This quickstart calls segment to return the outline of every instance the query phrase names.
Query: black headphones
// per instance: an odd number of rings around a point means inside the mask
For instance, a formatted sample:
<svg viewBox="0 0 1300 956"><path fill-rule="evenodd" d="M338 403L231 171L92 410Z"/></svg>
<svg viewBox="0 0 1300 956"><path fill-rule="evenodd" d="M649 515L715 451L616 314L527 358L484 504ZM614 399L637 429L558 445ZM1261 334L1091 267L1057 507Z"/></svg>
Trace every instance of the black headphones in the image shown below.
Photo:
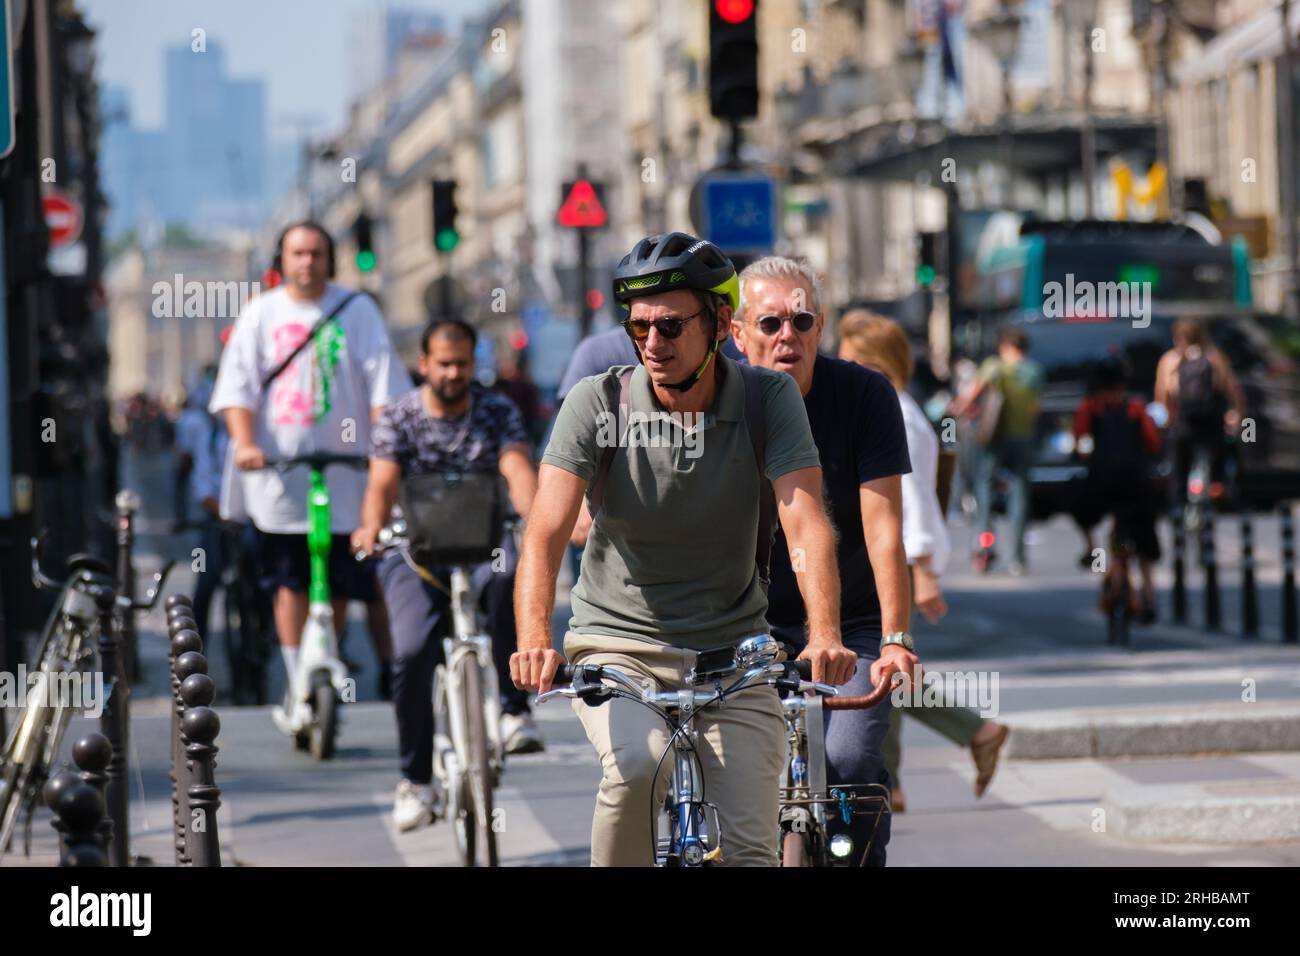
<svg viewBox="0 0 1300 956"><path fill-rule="evenodd" d="M277 239L271 267L283 276L282 261L283 242L289 232L295 229L304 228L314 231L324 238L327 249L327 278L335 278L335 245L331 235L321 224L312 220L303 220L289 225L282 230Z"/></svg>

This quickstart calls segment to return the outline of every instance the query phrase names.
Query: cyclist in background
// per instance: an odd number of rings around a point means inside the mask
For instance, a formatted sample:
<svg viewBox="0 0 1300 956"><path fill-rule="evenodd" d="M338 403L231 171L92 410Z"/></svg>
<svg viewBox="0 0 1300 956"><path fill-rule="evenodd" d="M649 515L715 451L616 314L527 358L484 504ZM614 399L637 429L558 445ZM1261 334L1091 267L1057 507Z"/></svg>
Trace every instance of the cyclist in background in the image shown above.
<svg viewBox="0 0 1300 956"><path fill-rule="evenodd" d="M1155 401L1169 409L1168 448L1171 465L1171 504L1181 507L1186 501L1188 475L1197 450L1203 449L1210 454L1212 482L1223 482L1229 449L1226 437L1238 428L1246 410L1245 394L1226 357L1211 343L1205 322L1192 319L1179 319L1173 326L1173 347L1161 357L1156 370Z"/></svg>
<svg viewBox="0 0 1300 956"><path fill-rule="evenodd" d="M1141 575L1139 622L1150 624L1156 619L1156 602L1151 569L1161 556L1156 527L1160 504L1151 476L1160 451L1160 434L1141 400L1129 395L1124 367L1118 359L1112 359L1097 367L1091 388L1076 412L1074 426L1076 448L1088 448L1083 511L1090 528L1108 514L1113 517L1112 538L1116 547L1130 548L1139 560Z"/></svg>
<svg viewBox="0 0 1300 956"><path fill-rule="evenodd" d="M436 319L427 326L422 337L419 370L425 383L384 407L376 423L370 452L371 462L360 526L350 540L354 551L372 554L379 531L388 522L403 478L436 473L500 473L507 481L511 502L520 516L528 516L536 489L536 473L532 463L530 439L519 409L508 397L472 382L477 332L459 319ZM399 553L391 552L379 562L378 577L391 622L394 645L393 690L402 776L394 797L394 820L400 831L414 829L431 821L436 797L432 790L434 730L431 702L434 670L443 657L442 637L450 614L450 596L420 578ZM516 688L510 679L509 660L516 643L513 598L517 557L513 533L503 538L504 567L483 563L470 571L474 583L482 586L486 629L492 641L502 699L501 737L507 754L543 750L543 742L530 713L527 692ZM431 568L431 572L444 583L451 580L446 568Z"/></svg>
<svg viewBox="0 0 1300 956"><path fill-rule="evenodd" d="M980 397L990 392L998 393L1001 405L996 427L979 458L976 484L977 514L975 528L980 536L972 560L976 572L987 573L995 558L992 519L993 486L999 472L1005 472L1009 483L1008 508L1011 531L1012 560L1007 568L1013 576L1022 575L1026 571L1025 531L1029 514L1029 494L1028 475L1034 448L1034 433L1044 376L1042 368L1028 357L1030 343L1027 333L1014 326L1006 326L999 333L997 354L986 359L980 367L975 380L950 406L950 413L957 417L965 414Z"/></svg>
<svg viewBox="0 0 1300 956"><path fill-rule="evenodd" d="M898 669L912 675L918 666L910 630L910 596L902 529L902 476L911 471L905 427L896 393L885 376L854 363L818 354L817 347L825 321L819 281L810 266L784 257L764 257L748 265L740 275L741 308L732 326L737 345L752 365L787 373L798 386L819 453L826 501L838 536L836 558L840 588L840 625L844 645L858 657L857 671L843 693L850 696L867 695L882 676ZM890 700L871 708L827 713L825 743L828 784L890 784L881 748L890 722ZM798 651L805 645L807 614L798 583L800 564L792 562L783 531L774 542L767 619L775 636ZM889 814L882 816L872 840L875 817L857 813L850 824L858 864L870 843L867 865L884 866L889 835Z"/></svg>

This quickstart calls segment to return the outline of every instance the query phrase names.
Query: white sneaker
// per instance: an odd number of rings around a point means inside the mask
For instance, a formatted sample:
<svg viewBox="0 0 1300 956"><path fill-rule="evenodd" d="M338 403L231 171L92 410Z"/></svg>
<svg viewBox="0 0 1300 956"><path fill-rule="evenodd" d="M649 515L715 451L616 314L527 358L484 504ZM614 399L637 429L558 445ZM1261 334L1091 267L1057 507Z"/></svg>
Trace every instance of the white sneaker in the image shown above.
<svg viewBox="0 0 1300 956"><path fill-rule="evenodd" d="M501 733L504 749L507 754L523 754L544 751L544 741L530 712L519 715L503 714L501 718Z"/></svg>
<svg viewBox="0 0 1300 956"><path fill-rule="evenodd" d="M431 787L417 785L404 778L396 788L393 810L394 822L400 831L406 832L431 823L433 819L432 803L433 795Z"/></svg>

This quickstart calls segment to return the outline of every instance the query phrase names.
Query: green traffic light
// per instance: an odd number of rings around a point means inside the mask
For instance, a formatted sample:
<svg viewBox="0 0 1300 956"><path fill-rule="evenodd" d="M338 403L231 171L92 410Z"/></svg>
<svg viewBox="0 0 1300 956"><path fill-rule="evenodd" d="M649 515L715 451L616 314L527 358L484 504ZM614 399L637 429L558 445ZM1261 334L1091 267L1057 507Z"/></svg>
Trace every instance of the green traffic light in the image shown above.
<svg viewBox="0 0 1300 956"><path fill-rule="evenodd" d="M916 271L916 278L919 285L927 286L933 283L936 277L936 271L933 266L927 265L920 265Z"/></svg>
<svg viewBox="0 0 1300 956"><path fill-rule="evenodd" d="M458 245L460 237L456 230L449 228L444 228L437 233L435 237L435 247L441 252L450 252Z"/></svg>
<svg viewBox="0 0 1300 956"><path fill-rule="evenodd" d="M359 250L356 256L356 265L360 272L369 272L373 270L378 262L375 253L371 250Z"/></svg>

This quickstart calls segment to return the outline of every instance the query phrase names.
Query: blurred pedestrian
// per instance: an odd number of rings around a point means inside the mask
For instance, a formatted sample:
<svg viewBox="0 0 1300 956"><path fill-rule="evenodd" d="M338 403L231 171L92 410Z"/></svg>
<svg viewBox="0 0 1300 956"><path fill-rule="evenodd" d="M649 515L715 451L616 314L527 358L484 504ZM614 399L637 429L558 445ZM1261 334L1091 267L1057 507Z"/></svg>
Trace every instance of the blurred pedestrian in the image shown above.
<svg viewBox="0 0 1300 956"><path fill-rule="evenodd" d="M204 555L204 568L197 576L193 600L193 608L200 635L208 643L211 600L220 584L227 559L225 536L221 526L219 505L223 470L229 443L225 422L207 409L216 379L216 366L208 366L191 390L187 412L198 412L178 421L178 447L183 441L192 461L189 483L190 500L198 508L199 545Z"/></svg>
<svg viewBox="0 0 1300 956"><path fill-rule="evenodd" d="M174 532L180 532L190 526L189 508L197 448L207 440L212 428L212 416L207 408L216 376L216 366L209 365L203 369L187 391L182 409L177 419L174 452Z"/></svg>
<svg viewBox="0 0 1300 956"><path fill-rule="evenodd" d="M1209 454L1212 481L1220 486L1211 490L1210 498L1221 497L1230 447L1225 437L1238 428L1246 412L1245 394L1225 355L1212 343L1205 322L1184 317L1174 323L1173 346L1157 363L1154 399L1169 410L1168 450L1171 467L1170 485L1171 505L1180 506L1186 502L1187 479L1196 451L1203 449Z"/></svg>
<svg viewBox="0 0 1300 956"><path fill-rule="evenodd" d="M897 322L860 308L844 314L839 325L839 357L882 373L898 393L912 469L902 480L903 540L911 575L913 602L932 625L948 613L939 580L950 553L949 538L937 493L938 439L930 422L907 390L913 371L913 357L905 332ZM975 796L982 796L993 776L1001 747L1008 734L1007 726L983 718L977 711L946 701L943 707L907 707L907 713L962 747L970 749L976 770ZM904 812L906 803L900 780L902 708L891 709L891 724L883 749L892 780L892 805L894 812Z"/></svg>
<svg viewBox="0 0 1300 956"><path fill-rule="evenodd" d="M511 349L502 357L498 368L495 389L510 398L522 414L525 430L530 440L530 453L535 449L542 438L547 426L547 417L539 388L528 373L526 352Z"/></svg>
<svg viewBox="0 0 1300 956"><path fill-rule="evenodd" d="M1010 573L1017 576L1026 571L1025 531L1030 508L1028 475L1034 449L1034 437L1044 377L1042 366L1028 358L1030 339L1023 329L1008 325L999 332L997 354L983 361L974 383L958 396L949 409L954 416L964 415L982 398L976 437L984 449L978 460L976 482L977 513L975 529L979 537L972 559L976 572L987 573L995 558L992 507L994 484L999 474L1008 476L1008 515L1011 525L1011 551Z"/></svg>

